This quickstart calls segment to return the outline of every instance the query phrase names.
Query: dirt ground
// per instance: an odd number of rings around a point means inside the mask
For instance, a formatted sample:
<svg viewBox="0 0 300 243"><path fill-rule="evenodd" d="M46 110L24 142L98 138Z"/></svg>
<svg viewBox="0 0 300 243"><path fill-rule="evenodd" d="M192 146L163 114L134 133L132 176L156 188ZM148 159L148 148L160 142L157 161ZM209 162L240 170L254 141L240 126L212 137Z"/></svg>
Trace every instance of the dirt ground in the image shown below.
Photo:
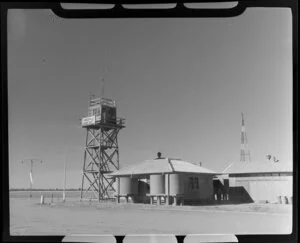
<svg viewBox="0 0 300 243"><path fill-rule="evenodd" d="M10 198L10 231L11 235L56 235L79 234L111 234L115 235L136 234L170 234L182 235L199 233L212 234L287 234L291 233L292 227L292 205L251 204L231 205L193 206L163 206L135 204L124 204L85 202L81 202L77 199L68 199L66 203L45 201L46 204L41 205L38 198Z"/></svg>

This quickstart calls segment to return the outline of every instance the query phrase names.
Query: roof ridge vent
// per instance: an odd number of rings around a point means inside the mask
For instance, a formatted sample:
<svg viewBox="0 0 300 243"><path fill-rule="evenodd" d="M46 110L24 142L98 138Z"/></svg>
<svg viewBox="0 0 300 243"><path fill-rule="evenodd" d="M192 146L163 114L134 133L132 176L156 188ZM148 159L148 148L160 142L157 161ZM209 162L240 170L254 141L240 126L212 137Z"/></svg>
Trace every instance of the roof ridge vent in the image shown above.
<svg viewBox="0 0 300 243"><path fill-rule="evenodd" d="M159 153L158 151L156 160L160 159L164 159L166 158L162 157L162 153L160 151Z"/></svg>

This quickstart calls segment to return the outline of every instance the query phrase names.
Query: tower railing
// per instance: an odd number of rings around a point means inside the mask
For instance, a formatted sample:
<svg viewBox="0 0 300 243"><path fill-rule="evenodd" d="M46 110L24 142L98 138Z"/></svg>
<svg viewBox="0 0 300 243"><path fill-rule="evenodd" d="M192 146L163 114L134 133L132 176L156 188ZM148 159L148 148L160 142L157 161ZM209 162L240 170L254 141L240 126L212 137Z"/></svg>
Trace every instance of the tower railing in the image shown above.
<svg viewBox="0 0 300 243"><path fill-rule="evenodd" d="M95 120L95 122L90 124L84 125L82 125L82 127L86 127L98 125L115 125L123 128L124 126L125 128L125 118L116 117L118 118L114 119L105 119ZM82 119L87 118L89 117L85 117L81 119L81 123L82 121Z"/></svg>

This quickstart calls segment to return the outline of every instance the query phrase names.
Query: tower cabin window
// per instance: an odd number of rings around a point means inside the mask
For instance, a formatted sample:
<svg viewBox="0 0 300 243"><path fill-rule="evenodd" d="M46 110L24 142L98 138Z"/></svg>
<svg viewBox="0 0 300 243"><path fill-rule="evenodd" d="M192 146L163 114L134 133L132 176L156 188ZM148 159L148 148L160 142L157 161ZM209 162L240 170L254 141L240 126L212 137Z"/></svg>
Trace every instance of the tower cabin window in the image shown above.
<svg viewBox="0 0 300 243"><path fill-rule="evenodd" d="M90 107L89 112L89 116L96 116L100 115L101 111L101 107Z"/></svg>

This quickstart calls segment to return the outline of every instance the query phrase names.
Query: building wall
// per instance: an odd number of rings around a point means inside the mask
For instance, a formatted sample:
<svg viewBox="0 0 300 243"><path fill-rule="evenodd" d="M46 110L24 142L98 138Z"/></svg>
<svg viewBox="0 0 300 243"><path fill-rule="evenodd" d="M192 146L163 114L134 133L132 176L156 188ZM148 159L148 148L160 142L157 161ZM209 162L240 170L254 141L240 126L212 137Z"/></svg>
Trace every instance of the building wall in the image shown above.
<svg viewBox="0 0 300 243"><path fill-rule="evenodd" d="M211 175L202 175L190 174L186 174L184 177L184 194L186 199L207 200L209 200L213 198L213 176Z"/></svg>
<svg viewBox="0 0 300 243"><path fill-rule="evenodd" d="M184 203L198 203L204 201L209 201L213 199L213 176L204 174L203 175L191 174L177 173L179 174L170 174L169 177L170 185L168 185L168 180L168 175L151 175L149 184L138 180L138 178L124 177L120 177L120 195L131 195L131 202L149 203L149 197L146 195L149 193L154 196L161 194L168 195L168 186L170 190L169 192L171 197L174 196L182 196L183 194ZM172 201L172 197L170 200Z"/></svg>
<svg viewBox="0 0 300 243"><path fill-rule="evenodd" d="M177 173L179 174L170 174L169 183L170 181L169 190L170 196L180 195L184 195L184 199L201 200L209 200L213 198L213 176L204 174L203 175L191 174ZM168 190L168 175L164 175L165 186L163 191L167 196ZM153 181L151 184L151 177L150 180L150 191L158 191L151 189L151 185L153 185ZM160 194L163 192L159 190ZM157 179L155 178L152 176L153 179ZM155 187L157 187L155 183Z"/></svg>
<svg viewBox="0 0 300 243"><path fill-rule="evenodd" d="M161 194L165 194L165 193L166 175L150 175L150 194L153 195Z"/></svg>
<svg viewBox="0 0 300 243"><path fill-rule="evenodd" d="M264 174L259 175L255 175L243 177L235 176L236 177L231 176L229 179L229 183L231 194L230 196L232 200L241 198L240 192L233 189L240 188L244 188L245 190L253 201L259 201L278 202L278 196L287 197L292 197L292 175L285 175L281 176L277 174L278 175Z"/></svg>
<svg viewBox="0 0 300 243"><path fill-rule="evenodd" d="M136 178L126 177L122 177L118 180L120 180L120 190L119 194L124 195L128 194L132 195L138 194L138 179Z"/></svg>
<svg viewBox="0 0 300 243"><path fill-rule="evenodd" d="M180 194L184 194L184 187L185 179L185 175L180 173L176 173L172 174L169 174L169 182L168 179L168 175L165 175L165 192L167 195L168 191L168 184L170 184L169 189L169 194L172 196Z"/></svg>

